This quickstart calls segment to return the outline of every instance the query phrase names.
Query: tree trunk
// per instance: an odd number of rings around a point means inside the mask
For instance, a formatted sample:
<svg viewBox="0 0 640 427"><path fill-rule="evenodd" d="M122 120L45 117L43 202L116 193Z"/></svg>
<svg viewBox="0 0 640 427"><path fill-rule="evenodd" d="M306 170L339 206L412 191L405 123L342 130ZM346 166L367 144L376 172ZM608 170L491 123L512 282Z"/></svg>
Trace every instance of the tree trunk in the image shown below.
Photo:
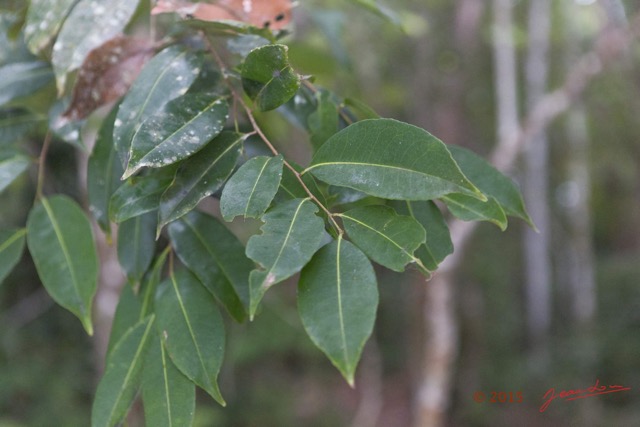
<svg viewBox="0 0 640 427"><path fill-rule="evenodd" d="M544 371L549 362L548 338L551 321L551 266L549 254L549 228L550 220L548 202L548 178L549 174L548 159L548 140L545 129L532 137L531 143L524 153L524 178L523 195L532 218L538 228L538 232L529 228L524 229L525 287L527 314L527 327L530 344L530 364L535 372ZM529 47L527 56L525 73L526 77L527 112L529 113L546 93L549 62L550 4L550 0L535 0L530 2L528 26Z"/></svg>

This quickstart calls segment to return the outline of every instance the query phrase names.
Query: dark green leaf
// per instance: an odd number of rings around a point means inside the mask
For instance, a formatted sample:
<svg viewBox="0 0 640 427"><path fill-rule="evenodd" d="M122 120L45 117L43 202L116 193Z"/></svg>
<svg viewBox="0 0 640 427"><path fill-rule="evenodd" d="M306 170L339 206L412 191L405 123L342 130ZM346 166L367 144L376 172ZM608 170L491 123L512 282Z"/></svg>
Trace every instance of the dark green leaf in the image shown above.
<svg viewBox="0 0 640 427"><path fill-rule="evenodd" d="M115 107L104 121L100 129L91 155L88 162L87 179L89 206L90 211L103 231L110 232L109 214L109 202L111 197L120 184L120 177L123 173L123 169L121 164L117 157L113 142L113 125L118 111Z"/></svg>
<svg viewBox="0 0 640 427"><path fill-rule="evenodd" d="M419 246L425 243L426 233L423 227L416 220L409 216L399 215L390 207L379 205L375 206L366 206L353 209L339 215L343 220L344 226L351 240L374 261L395 271L404 271L405 265L411 262L417 264L421 269L426 270L414 253Z"/></svg>
<svg viewBox="0 0 640 427"><path fill-rule="evenodd" d="M11 229L9 230L0 230L0 285L19 261L22 255L24 248L26 229Z"/></svg>
<svg viewBox="0 0 640 427"><path fill-rule="evenodd" d="M453 246L450 236L448 227L440 210L434 202L430 201L392 201L391 206L399 213L405 215L409 215L414 218L423 226L426 231L426 244L420 246L414 255L418 256L426 268L431 271L436 270L439 263L443 261L446 257L453 252Z"/></svg>
<svg viewBox="0 0 640 427"><path fill-rule="evenodd" d="M288 167L284 167L279 189L274 199L274 200L279 201L288 200L298 198L306 198L308 195L296 176ZM306 186L317 199L327 207L327 202L323 193L319 187L317 182L311 174L302 176L302 179ZM302 172L303 168L292 162L289 162L292 167L298 172Z"/></svg>
<svg viewBox="0 0 640 427"><path fill-rule="evenodd" d="M245 256L245 249L238 239L214 217L197 211L193 211L180 219L170 224L168 228L171 241L180 260L186 265L229 312L238 321L244 320L246 310L249 306L249 296L248 283L249 273L255 265Z"/></svg>
<svg viewBox="0 0 640 427"><path fill-rule="evenodd" d="M259 218L269 207L278 189L282 177L283 157L279 155L274 157L260 156L252 158L242 165L226 184L220 200L221 213L226 221L230 221L237 216Z"/></svg>
<svg viewBox="0 0 640 427"><path fill-rule="evenodd" d="M295 199L278 205L266 213L262 219L266 222L261 228L262 234L253 236L249 239L246 250L247 256L260 264L260 268L252 271L250 275L250 318L254 316L259 303L268 288L295 274L307 263L322 244L324 234L324 223L315 213L319 209L314 203L307 199Z"/></svg>
<svg viewBox="0 0 640 427"><path fill-rule="evenodd" d="M135 397L140 384L143 364L146 357L146 352L153 335L153 325L155 316L151 315L142 320L124 334L118 343L114 347L108 360L105 372L98 386L92 409L92 427L110 427L118 425L125 417Z"/></svg>
<svg viewBox="0 0 640 427"><path fill-rule="evenodd" d="M188 93L167 103L164 109L149 117L136 132L131 142L129 162L122 179L129 177L144 166L156 168L175 163L190 156L199 150L221 132L228 115L228 105L224 99L206 94L195 94Z"/></svg>
<svg viewBox="0 0 640 427"><path fill-rule="evenodd" d="M160 220L158 226L158 231L165 225L192 210L201 200L217 191L232 172L240 156L246 135L224 131L217 137L201 150L182 163L177 172L174 180L162 196L160 203Z"/></svg>
<svg viewBox="0 0 640 427"><path fill-rule="evenodd" d="M267 28L259 28L244 22L227 20L221 21L213 21L194 19L189 19L184 22L185 24L191 27L202 30L207 33L214 35L225 35L227 36L231 34L244 35L255 35L274 43L275 39L271 30Z"/></svg>
<svg viewBox="0 0 640 427"><path fill-rule="evenodd" d="M142 305L140 299L134 292L132 286L124 286L120 294L120 296L112 324L107 353L108 358L113 349L129 329L136 325L141 319Z"/></svg>
<svg viewBox="0 0 640 427"><path fill-rule="evenodd" d="M526 210L522 196L519 190L512 180L497 170L485 160L471 151L458 146L450 146L449 148L453 157L459 165L463 172L484 194L495 199L500 205L507 215L517 217L522 219L533 227L535 227Z"/></svg>
<svg viewBox="0 0 640 427"><path fill-rule="evenodd" d="M202 388L224 407L225 403L216 382L224 353L224 344L225 338L223 321L213 298L193 274L184 269L176 272L160 284L156 295L155 308L158 319L157 324L167 350L177 368L192 381Z"/></svg>
<svg viewBox="0 0 640 427"><path fill-rule="evenodd" d="M8 111L0 111L0 147L7 146L16 142L25 135L38 129L41 124L46 123L46 117L24 110L10 110Z"/></svg>
<svg viewBox="0 0 640 427"><path fill-rule="evenodd" d="M246 58L242 68L242 82L245 92L254 100L261 111L266 111L274 109L285 103L295 95L300 85L300 78L292 69L288 61L288 47L284 45L266 45L253 50Z"/></svg>
<svg viewBox="0 0 640 427"><path fill-rule="evenodd" d="M169 357L160 339L154 338L150 345L144 367L142 387L145 421L146 426L161 427L192 427L195 410L195 385L177 369Z"/></svg>
<svg viewBox="0 0 640 427"><path fill-rule="evenodd" d="M148 62L138 76L120 105L114 127L114 143L124 166L129 163L131 143L142 125L146 120L157 112L162 110L167 103L179 96L184 95L196 78L202 66L203 57L192 52L181 46L172 46L165 49Z"/></svg>
<svg viewBox="0 0 640 427"><path fill-rule="evenodd" d="M14 100L24 97L33 93L47 84L53 79L53 74L51 68L48 63L41 61L34 61L30 62L13 63L0 67L0 105L6 104Z"/></svg>
<svg viewBox="0 0 640 427"><path fill-rule="evenodd" d="M377 197L406 200L427 200L440 197L450 193L463 193L484 200L484 196L463 174L442 142L424 130L405 123L390 119L371 119L354 123L331 137L316 153L309 168L304 172L312 172L317 178L330 184L349 187Z"/></svg>
<svg viewBox="0 0 640 427"><path fill-rule="evenodd" d="M134 177L130 178L114 192L111 198L109 208L109 217L114 221L118 223L142 214L158 209L161 197L171 183L175 174L176 168L170 167L154 170L148 174L140 177Z"/></svg>
<svg viewBox="0 0 640 427"><path fill-rule="evenodd" d="M24 29L24 36L30 51L37 55L50 45L55 38L64 20L77 0L59 0L55 1L47 0L31 0Z"/></svg>
<svg viewBox="0 0 640 427"><path fill-rule="evenodd" d="M166 259L171 250L171 246L167 246L163 252L157 257L151 269L147 274L141 287L142 300L141 315L142 317L154 312L154 300L157 287L161 280Z"/></svg>
<svg viewBox="0 0 640 427"><path fill-rule="evenodd" d="M56 77L59 94L64 92L67 73L79 67L83 62L88 53L95 48L122 32L138 7L139 0L80 0L73 8L65 21L53 47L52 61Z"/></svg>
<svg viewBox="0 0 640 427"><path fill-rule="evenodd" d="M355 246L339 237L338 240L322 248L302 271L298 287L298 309L305 329L313 341L329 358L352 387L354 383L354 375L363 347L373 330L378 302L378 293L375 273L367 257Z"/></svg>
<svg viewBox="0 0 640 427"><path fill-rule="evenodd" d="M90 224L84 213L74 201L65 196L59 195L44 199L30 212L27 224L27 243L42 283L52 298L59 304L70 311L78 317L89 335L93 333L91 310L92 300L97 289L98 260Z"/></svg>
<svg viewBox="0 0 640 427"><path fill-rule="evenodd" d="M462 194L452 194L442 197L442 201L444 202L451 213L458 218L467 221L488 221L493 223L498 226L501 230L505 230L507 226L507 218L504 211L498 202L492 197L485 201L481 201Z"/></svg>
<svg viewBox="0 0 640 427"><path fill-rule="evenodd" d="M368 105L361 101L353 98L346 98L343 103L352 110L353 110L357 113L361 120L368 119L379 119L380 115Z"/></svg>
<svg viewBox="0 0 640 427"><path fill-rule="evenodd" d="M31 163L29 158L14 150L4 150L0 149L0 193L6 188L26 170Z"/></svg>
<svg viewBox="0 0 640 427"><path fill-rule="evenodd" d="M143 215L137 216L121 223L118 229L117 252L119 262L131 283L138 284L150 265L154 254L155 246L155 234L157 222L157 216L155 212L150 212Z"/></svg>
<svg viewBox="0 0 640 427"><path fill-rule="evenodd" d="M338 131L339 120L338 119L338 107L333 101L329 92L324 90L316 93L317 105L317 110L309 116L308 121L309 129L311 134L310 138L313 145L316 149L323 145L326 141Z"/></svg>

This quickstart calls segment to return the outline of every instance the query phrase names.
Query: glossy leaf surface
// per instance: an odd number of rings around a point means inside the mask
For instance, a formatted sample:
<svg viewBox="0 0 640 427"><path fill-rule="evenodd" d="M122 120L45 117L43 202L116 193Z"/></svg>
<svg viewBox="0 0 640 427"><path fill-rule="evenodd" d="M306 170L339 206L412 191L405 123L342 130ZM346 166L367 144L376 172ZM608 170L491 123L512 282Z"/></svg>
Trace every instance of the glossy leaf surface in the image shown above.
<svg viewBox="0 0 640 427"><path fill-rule="evenodd" d="M87 175L87 179L89 206L90 211L103 231L110 231L109 216L109 202L111 197L115 191L121 184L120 177L123 173L123 169L115 151L113 143L113 127L117 112L117 108L114 108L108 116L104 120L100 129L92 152L88 162Z"/></svg>
<svg viewBox="0 0 640 427"><path fill-rule="evenodd" d="M450 149L452 155L462 170L477 186L483 193L497 201L507 215L516 217L522 219L530 225L534 225L526 210L522 196L518 188L512 180L500 172L485 160L471 151L458 146L451 146Z"/></svg>
<svg viewBox="0 0 640 427"><path fill-rule="evenodd" d="M267 289L298 272L321 246L324 234L324 222L315 214L318 210L317 206L307 199L295 199L278 205L266 213L263 218L264 224L261 228L262 234L253 236L249 239L246 250L247 256L260 264L260 268L252 271L250 275L250 317L254 316L258 305Z"/></svg>
<svg viewBox="0 0 640 427"><path fill-rule="evenodd" d="M499 227L503 232L507 227L507 218L504 211L498 202L494 198L490 198L486 201L481 201L462 194L452 194L443 197L442 200L446 205L450 212L456 217L465 221L488 221L493 223Z"/></svg>
<svg viewBox="0 0 640 427"><path fill-rule="evenodd" d="M143 176L130 178L115 191L111 198L109 208L109 215L112 220L118 223L142 214L158 209L161 197L171 183L175 173L175 168L171 167L166 167Z"/></svg>
<svg viewBox="0 0 640 427"><path fill-rule="evenodd" d="M172 46L163 50L148 62L138 76L120 105L114 127L114 144L124 166L128 164L130 155L131 143L143 123L156 112L161 111L166 104L173 99L185 94L188 89L196 78L202 65L202 57L180 46Z"/></svg>
<svg viewBox="0 0 640 427"><path fill-rule="evenodd" d="M155 310L158 317L157 326L170 357L178 369L192 381L202 388L224 407L225 403L217 384L217 378L223 358L225 337L223 321L212 296L191 272L181 268L158 286L155 302Z"/></svg>
<svg viewBox="0 0 640 427"><path fill-rule="evenodd" d="M169 236L179 258L198 278L204 285L228 311L236 320L243 321L249 306L249 288L248 284L249 272L254 268L254 264L246 257L244 245L223 225L215 218L202 212L194 211L169 225Z"/></svg>
<svg viewBox="0 0 640 427"><path fill-rule="evenodd" d="M464 193L483 200L483 195L462 173L443 143L424 130L409 124L390 119L371 119L357 122L334 135L320 148L313 158L311 165L305 172L311 172L319 179L333 185L349 187L377 197L406 200L427 200L437 198L450 193Z"/></svg>
<svg viewBox="0 0 640 427"><path fill-rule="evenodd" d="M111 328L107 353L107 359L112 350L124 335L144 317L142 311L142 305L139 296L135 294L132 286L123 286L116 309Z"/></svg>
<svg viewBox="0 0 640 427"><path fill-rule="evenodd" d="M239 215L246 217L259 218L268 208L278 190L283 171L283 157L279 155L274 157L260 156L251 158L238 169L225 185L220 201L220 208L224 219L229 222Z"/></svg>
<svg viewBox="0 0 640 427"><path fill-rule="evenodd" d="M26 19L24 30L25 40L31 52L38 54L52 43L69 12L77 0L59 0L55 1L45 0L31 0Z"/></svg>
<svg viewBox="0 0 640 427"><path fill-rule="evenodd" d="M24 248L26 231L25 229L11 229L7 230L0 230L0 285L19 261L22 256Z"/></svg>
<svg viewBox="0 0 640 427"><path fill-rule="evenodd" d="M142 369L148 346L155 332L153 327L155 316L151 315L140 321L126 333L114 347L108 360L105 372L98 386L92 410L91 427L110 427L118 425L125 417L136 395L140 384Z"/></svg>
<svg viewBox="0 0 640 427"><path fill-rule="evenodd" d="M120 33L128 23L138 6L139 0L80 0L73 8L64 23L54 45L52 58L59 94L64 91L67 73L79 67L83 62L89 52Z"/></svg>
<svg viewBox="0 0 640 427"><path fill-rule="evenodd" d="M26 170L31 163L29 158L12 149L4 150L0 148L0 193L6 188Z"/></svg>
<svg viewBox="0 0 640 427"><path fill-rule="evenodd" d="M186 158L199 150L221 132L228 115L228 106L225 100L205 94L196 94L188 93L167 103L164 109L159 111L145 121L135 134L131 142L130 156L128 166L122 178L127 178L144 166L157 168L171 164Z"/></svg>
<svg viewBox="0 0 640 427"><path fill-rule="evenodd" d="M155 246L155 234L157 222L157 216L155 212L151 212L135 217L121 223L118 228L117 251L119 263L124 270L131 283L139 283L150 265L154 254Z"/></svg>
<svg viewBox="0 0 640 427"><path fill-rule="evenodd" d="M174 180L163 194L160 203L159 220L159 228L191 211L201 200L217 191L232 172L240 156L246 135L225 131L208 144L204 148L182 163L176 173Z"/></svg>
<svg viewBox="0 0 640 427"><path fill-rule="evenodd" d="M250 98L254 100L260 110L265 111L274 109L285 103L295 95L300 85L300 78L292 69L288 61L288 47L283 45L267 45L255 49L247 56L242 67L242 80L243 88Z"/></svg>
<svg viewBox="0 0 640 427"><path fill-rule="evenodd" d="M146 425L157 427L188 427L192 425L195 411L195 399L196 395L195 384L186 377L178 370L170 359L164 346L159 338L154 338L150 345L145 363L143 374L142 393Z"/></svg>
<svg viewBox="0 0 640 427"><path fill-rule="evenodd" d="M346 231L353 242L374 261L395 271L404 271L405 265L411 262L417 263L422 269L421 261L413 254L420 245L425 243L426 233L423 227L416 220L409 216L399 215L390 207L377 205L379 206L366 206L350 210L340 215L343 221Z"/></svg>
<svg viewBox="0 0 640 427"><path fill-rule="evenodd" d="M403 215L409 215L418 221L426 231L426 243L418 248L415 254L422 262L425 267L430 271L436 270L439 263L443 261L446 257L453 252L453 245L450 236L449 229L443 216L440 210L434 202L430 201L392 201L391 206L399 213Z"/></svg>
<svg viewBox="0 0 640 427"><path fill-rule="evenodd" d="M364 344L371 334L375 320L378 301L377 283L374 271L368 259L357 247L341 238L322 248L302 271L298 287L298 309L305 329L312 340L329 358L340 371L352 387L354 383L354 375Z"/></svg>
<svg viewBox="0 0 640 427"><path fill-rule="evenodd" d="M30 212L27 223L27 243L42 283L51 297L60 305L70 311L78 317L89 335L93 333L91 312L92 300L97 289L98 260L90 224L84 213L76 203L66 196L57 195L50 198L45 198Z"/></svg>
<svg viewBox="0 0 640 427"><path fill-rule="evenodd" d="M47 84L53 79L53 73L50 66L46 62L40 61L13 63L0 67L0 106L17 99L31 94Z"/></svg>

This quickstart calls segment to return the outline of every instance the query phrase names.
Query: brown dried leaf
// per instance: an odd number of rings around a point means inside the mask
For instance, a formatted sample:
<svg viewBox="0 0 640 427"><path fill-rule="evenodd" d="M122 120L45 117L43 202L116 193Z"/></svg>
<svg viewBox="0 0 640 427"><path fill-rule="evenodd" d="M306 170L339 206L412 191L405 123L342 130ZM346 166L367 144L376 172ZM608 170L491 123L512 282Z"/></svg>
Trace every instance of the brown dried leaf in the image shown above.
<svg viewBox="0 0 640 427"><path fill-rule="evenodd" d="M63 116L67 120L79 120L85 118L96 109L121 97L126 93L146 62L153 54L153 46L151 40L122 36L118 36L91 51L83 63L78 73L70 106Z"/></svg>
<svg viewBox="0 0 640 427"><path fill-rule="evenodd" d="M190 3L178 0L159 0L151 13L156 14L175 12L182 16L207 21L231 20L244 22L262 28L281 29L291 21L291 12L293 5L290 0L219 0L213 4L201 2L197 3Z"/></svg>

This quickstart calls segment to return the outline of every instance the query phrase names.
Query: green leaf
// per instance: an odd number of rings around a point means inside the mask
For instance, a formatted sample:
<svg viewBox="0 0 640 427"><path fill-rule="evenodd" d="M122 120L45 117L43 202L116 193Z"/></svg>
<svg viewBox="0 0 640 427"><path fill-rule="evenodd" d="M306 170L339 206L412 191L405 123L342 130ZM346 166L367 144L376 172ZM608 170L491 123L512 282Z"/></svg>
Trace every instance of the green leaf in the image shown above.
<svg viewBox="0 0 640 427"><path fill-rule="evenodd" d="M361 120L368 119L379 119L380 116L375 110L365 103L359 100L352 98L346 98L343 103L352 110L353 110L357 113Z"/></svg>
<svg viewBox="0 0 640 427"><path fill-rule="evenodd" d="M399 272L404 271L405 265L411 262L415 263L424 270L426 269L414 253L421 244L425 243L426 233L423 227L413 218L409 216L399 215L390 207L378 205L376 206L366 206L353 209L339 215L343 220L346 231L353 242L374 261L386 267Z"/></svg>
<svg viewBox="0 0 640 427"><path fill-rule="evenodd" d="M41 124L46 123L46 117L24 110L6 110L4 111L0 111L0 147L7 146L16 142L25 135L37 130Z"/></svg>
<svg viewBox="0 0 640 427"><path fill-rule="evenodd" d="M157 222L157 216L154 212L150 212L143 215L137 216L121 223L118 229L117 250L118 259L128 278L131 283L135 284L139 283L150 265L154 254L155 246L155 233Z"/></svg>
<svg viewBox="0 0 640 427"><path fill-rule="evenodd" d="M23 253L25 241L26 229L10 229L8 230L0 230L0 285L19 261Z"/></svg>
<svg viewBox="0 0 640 427"><path fill-rule="evenodd" d="M188 267L237 321L243 321L246 316L245 312L249 306L249 294L248 285L249 273L255 265L245 256L245 249L241 242L223 225L215 218L202 212L192 211L187 215L169 225L168 229L170 238L175 251L182 263Z"/></svg>
<svg viewBox="0 0 640 427"><path fill-rule="evenodd" d="M49 0L31 0L26 19L24 30L24 36L30 51L37 55L45 49L52 43L69 12L77 0L58 0L53 2Z"/></svg>
<svg viewBox="0 0 640 427"><path fill-rule="evenodd" d="M160 203L158 231L165 225L191 211L201 200L217 191L232 172L240 156L246 135L225 131L198 152L181 164L172 183L163 194Z"/></svg>
<svg viewBox="0 0 640 427"><path fill-rule="evenodd" d="M233 220L236 216L241 215L245 217L259 218L268 208L277 192L282 177L283 163L283 157L279 155L274 157L260 156L252 158L242 165L238 170L229 180L223 190L220 201L220 207L223 218L227 221Z"/></svg>
<svg viewBox="0 0 640 427"><path fill-rule="evenodd" d="M0 105L3 105L36 92L36 91L49 83L53 79L53 75L50 65L43 61L33 61L27 62L13 63L0 67Z"/></svg>
<svg viewBox="0 0 640 427"><path fill-rule="evenodd" d="M457 146L450 146L449 148L453 157L459 165L462 170L483 193L497 201L507 215L516 217L522 219L530 225L535 228L535 226L526 210L522 196L518 188L511 179L501 173L485 160L474 153L464 148Z"/></svg>
<svg viewBox="0 0 640 427"><path fill-rule="evenodd" d="M380 0L355 0L355 3L368 10L378 16L399 27L401 27L402 23L400 18L396 12L391 8L383 4L382 4Z"/></svg>
<svg viewBox="0 0 640 427"><path fill-rule="evenodd" d="M98 133L96 141L91 155L88 162L87 179L89 206L90 211L103 231L110 232L109 211L109 202L111 197L120 184L120 177L123 172L123 168L117 157L113 142L113 135L114 123L118 109L114 108L104 121Z"/></svg>
<svg viewBox="0 0 640 427"><path fill-rule="evenodd" d="M266 222L261 228L262 234L253 236L249 239L246 250L247 256L260 264L260 268L253 270L250 274L250 318L254 316L258 305L267 289L298 272L311 258L320 247L324 236L324 222L315 214L318 210L317 206L307 199L295 199L278 205L266 213L262 219Z"/></svg>
<svg viewBox="0 0 640 427"><path fill-rule="evenodd" d="M229 36L230 34L241 35L254 35L259 36L264 39L273 42L275 38L272 31L267 28L259 28L244 22L227 20L221 21L211 21L195 19L189 19L183 22L189 26L203 31L209 34L218 36L222 35Z"/></svg>
<svg viewBox="0 0 640 427"><path fill-rule="evenodd" d="M146 120L157 112L162 110L169 101L185 94L200 72L203 62L203 57L192 52L181 46L177 45L166 48L148 62L138 76L120 105L114 127L114 144L124 166L129 163L131 143L142 125Z"/></svg>
<svg viewBox="0 0 640 427"><path fill-rule="evenodd" d="M276 44L259 47L253 50L246 58L242 68L242 83L245 91L251 99L255 101L260 111L266 111L274 109L285 103L295 95L300 85L300 78L293 70L288 61L288 46Z"/></svg>
<svg viewBox="0 0 640 427"><path fill-rule="evenodd" d="M141 302L138 296L134 294L132 286L124 286L121 292L115 314L112 323L107 352L107 359L116 345L127 332L131 328L137 324L141 320L142 306Z"/></svg>
<svg viewBox="0 0 640 427"><path fill-rule="evenodd" d="M78 317L89 335L93 333L91 310L91 304L97 288L98 260L90 224L81 208L72 200L66 196L59 195L44 199L30 212L27 223L27 243L40 278L49 295L60 305L70 311Z"/></svg>
<svg viewBox="0 0 640 427"><path fill-rule="evenodd" d="M310 133L310 139L313 145L316 149L323 145L326 141L338 131L339 122L338 107L331 98L331 94L327 91L323 90L316 93L317 105L317 110L308 117L308 122Z"/></svg>
<svg viewBox="0 0 640 427"><path fill-rule="evenodd" d="M224 353L224 344L225 338L223 321L212 296L202 285L194 275L187 270L181 269L159 285L156 296L155 308L158 319L157 324L167 350L177 368L192 381L204 390L224 407L225 403L218 386L217 379Z"/></svg>
<svg viewBox="0 0 640 427"><path fill-rule="evenodd" d="M486 201L481 201L462 194L453 194L442 197L442 201L444 202L451 213L458 218L465 221L488 221L494 223L503 231L507 228L507 218L504 211L498 202L494 198L490 198Z"/></svg>
<svg viewBox="0 0 640 427"><path fill-rule="evenodd" d="M139 1L135 0L80 0L71 11L64 23L54 45L52 58L59 94L64 92L67 73L79 67L90 51L106 42L123 31L137 8Z"/></svg>
<svg viewBox="0 0 640 427"><path fill-rule="evenodd" d="M422 262L427 269L431 271L436 270L439 263L443 261L446 257L453 252L453 248L448 227L440 210L434 202L430 201L392 201L391 206L399 213L403 215L409 215L418 221L426 231L426 243L418 248L415 254Z"/></svg>
<svg viewBox="0 0 640 427"><path fill-rule="evenodd" d="M298 198L304 198L308 197L308 194L300 183L296 176L288 167L284 167L279 189L274 198L277 202L287 200ZM302 180L311 192L323 205L327 206L328 204L323 193L314 177L310 174L302 176ZM303 168L292 162L288 162L298 173L302 172Z"/></svg>
<svg viewBox="0 0 640 427"><path fill-rule="evenodd" d="M132 139L128 166L122 179L129 177L144 166L156 168L175 163L190 156L199 150L221 132L228 116L228 106L226 101L222 98L200 93L194 94L188 93L167 103L164 109L149 117L138 130Z"/></svg>
<svg viewBox="0 0 640 427"><path fill-rule="evenodd" d="M170 166L165 168L154 170L143 176L130 178L114 192L110 200L109 209L109 217L114 221L118 223L142 214L158 209L161 197L171 183L175 175L176 167Z"/></svg>
<svg viewBox="0 0 640 427"><path fill-rule="evenodd" d="M484 196L463 174L442 142L424 130L405 123L390 119L371 119L354 123L331 137L318 151L313 158L311 165L305 172L311 172L319 179L333 185L349 187L377 197L405 200L427 200L441 197L450 193L463 193L485 201Z"/></svg>
<svg viewBox="0 0 640 427"><path fill-rule="evenodd" d="M355 246L339 237L338 240L322 248L302 271L298 286L298 309L305 329L312 340L329 358L340 371L350 385L354 386L354 375L363 347L373 330L378 302L378 293L375 273L367 257Z"/></svg>
<svg viewBox="0 0 640 427"><path fill-rule="evenodd" d="M92 409L92 427L111 427L119 424L125 417L135 397L140 384L143 364L148 346L153 336L153 324L156 316L152 315L140 321L125 334L115 346L107 362L105 373L98 386Z"/></svg>
<svg viewBox="0 0 640 427"><path fill-rule="evenodd" d="M10 150L0 150L0 192L1 192L20 176L29 166L31 162L29 158L14 150L8 149Z"/></svg>
<svg viewBox="0 0 640 427"><path fill-rule="evenodd" d="M154 338L150 345L144 367L142 385L142 392L146 425L156 427L192 427L195 410L195 385L177 369L169 357L160 339Z"/></svg>
<svg viewBox="0 0 640 427"><path fill-rule="evenodd" d="M161 281L166 259L171 250L171 246L167 246L164 251L160 253L156 259L151 269L147 274L141 287L142 289L141 316L145 316L151 313L154 313L154 300L157 287Z"/></svg>

